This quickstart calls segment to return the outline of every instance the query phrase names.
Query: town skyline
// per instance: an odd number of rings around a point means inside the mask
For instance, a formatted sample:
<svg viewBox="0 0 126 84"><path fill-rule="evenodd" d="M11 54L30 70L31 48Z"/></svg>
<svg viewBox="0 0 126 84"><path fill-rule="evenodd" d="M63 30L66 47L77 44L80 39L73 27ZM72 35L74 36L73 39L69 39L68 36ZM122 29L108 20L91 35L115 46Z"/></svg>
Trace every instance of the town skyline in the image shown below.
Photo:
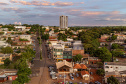
<svg viewBox="0 0 126 84"><path fill-rule="evenodd" d="M64 15L69 17L68 27L69 26L126 26L126 21L125 16L126 14L125 9L125 5L126 1L122 0L118 1L113 0L109 1L103 0L81 0L75 1L77 0L59 0L61 1L55 0L33 0L1 0L0 3L1 9L0 7L1 16L0 20L0 24L12 24L21 22L23 24L38 24L48 26L46 25L53 26L59 26L59 16Z"/></svg>

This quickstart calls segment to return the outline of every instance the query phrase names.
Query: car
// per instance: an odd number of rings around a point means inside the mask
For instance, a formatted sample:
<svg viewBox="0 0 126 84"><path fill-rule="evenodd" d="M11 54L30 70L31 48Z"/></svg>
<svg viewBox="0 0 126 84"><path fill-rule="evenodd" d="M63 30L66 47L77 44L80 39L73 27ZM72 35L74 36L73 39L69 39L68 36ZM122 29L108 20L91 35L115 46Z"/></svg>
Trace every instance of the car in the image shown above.
<svg viewBox="0 0 126 84"><path fill-rule="evenodd" d="M67 81L65 81L65 84L69 84L69 82Z"/></svg>
<svg viewBox="0 0 126 84"><path fill-rule="evenodd" d="M79 82L79 84L84 84L81 82Z"/></svg>
<svg viewBox="0 0 126 84"><path fill-rule="evenodd" d="M72 73L70 73L70 76L72 76Z"/></svg>
<svg viewBox="0 0 126 84"><path fill-rule="evenodd" d="M80 74L76 73L76 77L79 77L79 75Z"/></svg>
<svg viewBox="0 0 126 84"><path fill-rule="evenodd" d="M59 80L58 84L64 84L64 82L60 81Z"/></svg>
<svg viewBox="0 0 126 84"><path fill-rule="evenodd" d="M56 75L54 74L52 74L52 79L57 79Z"/></svg>
<svg viewBox="0 0 126 84"><path fill-rule="evenodd" d="M99 81L95 81L95 84L101 84Z"/></svg>
<svg viewBox="0 0 126 84"><path fill-rule="evenodd" d="M69 84L73 84L70 80Z"/></svg>
<svg viewBox="0 0 126 84"><path fill-rule="evenodd" d="M71 76L71 80L74 80L74 78L75 77Z"/></svg>

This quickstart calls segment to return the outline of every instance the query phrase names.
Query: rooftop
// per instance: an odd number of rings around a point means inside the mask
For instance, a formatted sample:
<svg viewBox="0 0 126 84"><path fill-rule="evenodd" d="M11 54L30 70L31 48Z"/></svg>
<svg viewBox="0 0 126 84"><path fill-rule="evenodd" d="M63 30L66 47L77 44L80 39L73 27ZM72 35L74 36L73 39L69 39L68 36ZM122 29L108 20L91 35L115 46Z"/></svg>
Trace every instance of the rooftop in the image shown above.
<svg viewBox="0 0 126 84"><path fill-rule="evenodd" d="M104 62L104 65L117 65L126 66L126 63L118 62Z"/></svg>
<svg viewBox="0 0 126 84"><path fill-rule="evenodd" d="M65 65L71 68L72 68L72 63L70 62L66 62L68 61L64 60L60 62L56 62L56 65L57 69L58 69L64 66Z"/></svg>

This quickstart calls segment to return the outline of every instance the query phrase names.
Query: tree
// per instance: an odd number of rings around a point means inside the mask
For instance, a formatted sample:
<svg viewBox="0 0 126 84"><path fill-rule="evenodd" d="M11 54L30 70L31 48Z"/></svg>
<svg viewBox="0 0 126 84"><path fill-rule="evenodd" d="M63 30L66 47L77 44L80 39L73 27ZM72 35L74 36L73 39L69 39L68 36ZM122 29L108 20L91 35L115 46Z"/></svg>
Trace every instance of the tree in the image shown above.
<svg viewBox="0 0 126 84"><path fill-rule="evenodd" d="M99 48L96 50L95 51L93 55L100 58L103 62L107 61L111 61L112 55L109 50L105 47L101 47L103 48Z"/></svg>
<svg viewBox="0 0 126 84"><path fill-rule="evenodd" d="M1 52L5 54L13 53L13 49L12 48L7 46L7 47L1 49Z"/></svg>
<svg viewBox="0 0 126 84"><path fill-rule="evenodd" d="M124 55L124 51L121 49L116 49L112 51L112 55L115 57L118 57Z"/></svg>
<svg viewBox="0 0 126 84"><path fill-rule="evenodd" d="M18 80L15 80L11 83L14 84L20 84L22 83L18 82Z"/></svg>
<svg viewBox="0 0 126 84"><path fill-rule="evenodd" d="M79 54L73 57L74 62L80 62L83 56Z"/></svg>
<svg viewBox="0 0 126 84"><path fill-rule="evenodd" d="M118 49L119 48L119 44L115 43L113 43L111 47L111 49Z"/></svg>
<svg viewBox="0 0 126 84"><path fill-rule="evenodd" d="M104 69L99 69L95 72L99 75L102 75L102 77L105 73Z"/></svg>
<svg viewBox="0 0 126 84"><path fill-rule="evenodd" d="M107 83L110 84L110 83L113 84L120 84L119 81L114 77L112 76L107 79Z"/></svg>
<svg viewBox="0 0 126 84"><path fill-rule="evenodd" d="M4 66L9 66L11 62L9 58L6 58L4 61Z"/></svg>
<svg viewBox="0 0 126 84"><path fill-rule="evenodd" d="M117 35L112 35L111 40L116 40L117 39Z"/></svg>
<svg viewBox="0 0 126 84"><path fill-rule="evenodd" d="M29 78L28 76L24 74L22 74L18 75L18 78L16 79L19 83L20 84L28 83L30 79Z"/></svg>

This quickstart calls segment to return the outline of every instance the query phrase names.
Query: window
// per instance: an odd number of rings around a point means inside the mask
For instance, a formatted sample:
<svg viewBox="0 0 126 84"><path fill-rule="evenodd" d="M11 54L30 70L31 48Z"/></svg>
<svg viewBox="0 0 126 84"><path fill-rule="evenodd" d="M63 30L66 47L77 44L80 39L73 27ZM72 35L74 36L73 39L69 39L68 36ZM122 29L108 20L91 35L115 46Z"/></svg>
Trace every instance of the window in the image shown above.
<svg viewBox="0 0 126 84"><path fill-rule="evenodd" d="M118 69L118 67L115 68Z"/></svg>
<svg viewBox="0 0 126 84"><path fill-rule="evenodd" d="M109 66L105 66L105 68L109 68Z"/></svg>

